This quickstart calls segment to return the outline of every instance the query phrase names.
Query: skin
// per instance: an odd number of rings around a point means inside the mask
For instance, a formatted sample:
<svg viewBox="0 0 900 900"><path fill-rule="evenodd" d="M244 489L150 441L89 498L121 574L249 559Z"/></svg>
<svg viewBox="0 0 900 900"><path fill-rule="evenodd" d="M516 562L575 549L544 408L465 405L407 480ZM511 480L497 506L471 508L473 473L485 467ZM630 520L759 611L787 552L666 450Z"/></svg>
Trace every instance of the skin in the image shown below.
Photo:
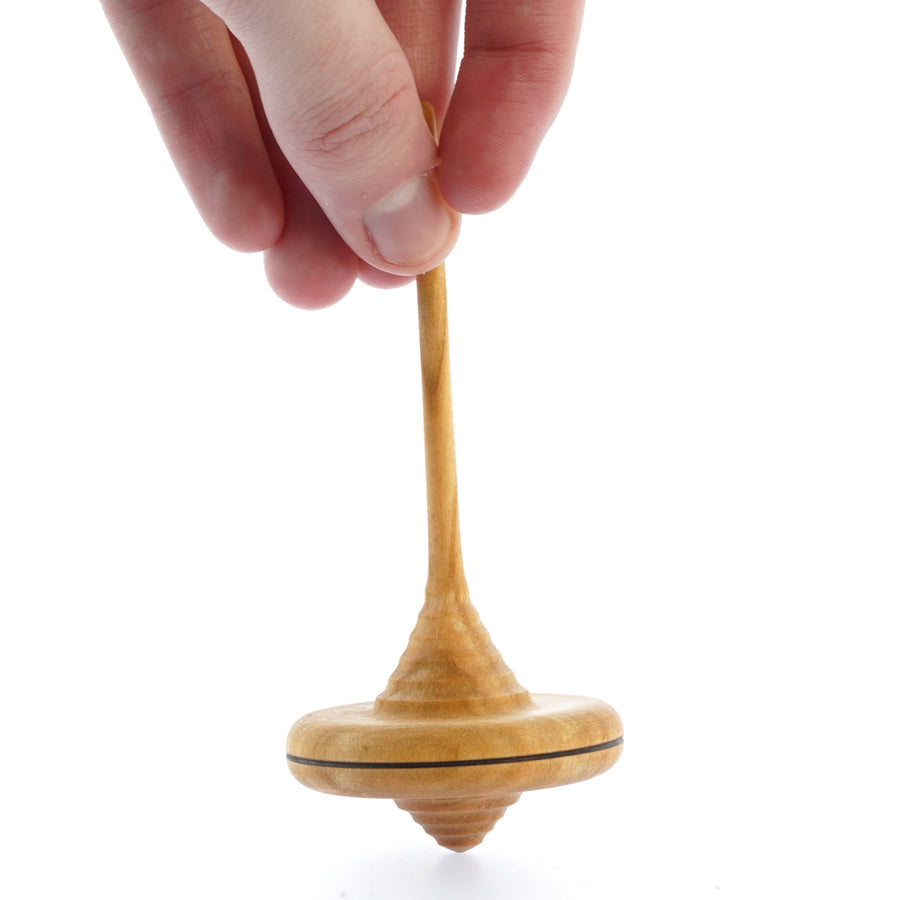
<svg viewBox="0 0 900 900"><path fill-rule="evenodd" d="M274 291L290 304L309 309L327 306L344 296L358 278L379 287L394 287L443 261L457 239L460 213L482 213L502 205L518 188L561 105L570 81L584 0L467 0L463 59L456 73L461 0L101 0L107 17L150 106L168 150L200 214L214 235L236 251L264 251L267 277ZM420 97L434 105L441 131L438 147L422 118Z"/></svg>

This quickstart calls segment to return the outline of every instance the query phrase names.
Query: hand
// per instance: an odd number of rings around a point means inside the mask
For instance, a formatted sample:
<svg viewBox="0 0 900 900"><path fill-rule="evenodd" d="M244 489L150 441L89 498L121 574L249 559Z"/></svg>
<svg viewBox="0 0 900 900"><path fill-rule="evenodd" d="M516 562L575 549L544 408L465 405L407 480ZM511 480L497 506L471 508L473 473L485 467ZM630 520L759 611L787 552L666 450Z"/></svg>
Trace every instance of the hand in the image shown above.
<svg viewBox="0 0 900 900"><path fill-rule="evenodd" d="M503 204L521 183L569 85L584 0L468 0L464 56L454 85L461 0L168 0L100 0L149 104L177 169L209 229L227 245L241 251L264 251L267 276L275 292L289 303L310 309L330 305L349 291L357 277L376 286L392 287L444 260L459 234L459 213L482 213ZM441 127L438 149L420 112L420 97L433 104Z"/></svg>

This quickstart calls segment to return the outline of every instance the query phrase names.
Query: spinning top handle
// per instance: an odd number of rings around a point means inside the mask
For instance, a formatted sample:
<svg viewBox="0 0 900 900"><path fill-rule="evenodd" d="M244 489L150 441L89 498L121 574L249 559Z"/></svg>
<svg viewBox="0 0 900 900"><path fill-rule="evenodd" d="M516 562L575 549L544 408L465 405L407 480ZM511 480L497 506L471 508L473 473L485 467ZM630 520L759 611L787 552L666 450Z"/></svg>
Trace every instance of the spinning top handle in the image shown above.
<svg viewBox="0 0 900 900"><path fill-rule="evenodd" d="M429 557L427 588L443 589L463 586L465 582L460 541L456 463L451 391L445 268L442 264L417 278L418 309L424 425ZM436 116L430 104L424 101L423 111L434 136L437 132Z"/></svg>

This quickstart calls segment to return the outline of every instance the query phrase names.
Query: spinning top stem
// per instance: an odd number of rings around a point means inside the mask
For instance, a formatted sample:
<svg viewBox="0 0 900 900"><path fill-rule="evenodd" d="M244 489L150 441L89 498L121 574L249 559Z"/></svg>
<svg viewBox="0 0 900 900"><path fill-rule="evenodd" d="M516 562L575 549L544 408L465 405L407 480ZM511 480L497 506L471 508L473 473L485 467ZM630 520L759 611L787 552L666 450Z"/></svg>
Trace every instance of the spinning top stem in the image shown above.
<svg viewBox="0 0 900 900"><path fill-rule="evenodd" d="M465 584L460 537L456 462L451 390L445 266L441 265L417 278L417 290L423 406L427 506L428 512L428 580L425 591L438 585L448 588Z"/></svg>
<svg viewBox="0 0 900 900"><path fill-rule="evenodd" d="M376 713L413 716L422 715L424 703L430 716L497 713L531 706L531 696L517 681L498 653L471 602L463 568L459 522L457 481L451 391L446 283L444 265L417 278L428 517L428 575L425 592L425 603L407 647L385 691L375 700Z"/></svg>

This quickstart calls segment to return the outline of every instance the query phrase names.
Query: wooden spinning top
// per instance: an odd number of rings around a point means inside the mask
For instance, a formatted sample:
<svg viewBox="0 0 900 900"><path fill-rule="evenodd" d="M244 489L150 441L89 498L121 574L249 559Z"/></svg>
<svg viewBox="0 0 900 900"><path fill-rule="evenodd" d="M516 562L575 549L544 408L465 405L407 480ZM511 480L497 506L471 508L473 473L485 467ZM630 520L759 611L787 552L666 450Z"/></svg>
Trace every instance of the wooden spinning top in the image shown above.
<svg viewBox="0 0 900 900"><path fill-rule="evenodd" d="M342 706L310 713L294 723L287 741L287 758L291 772L303 784L323 792L360 797L391 798L443 846L461 852L476 846L523 791L577 782L604 772L619 758L623 742L621 721L612 707L602 701L578 696L531 694L519 684L497 651L470 601L462 565L450 383L444 267L417 278L425 435L429 554L425 602L406 649L384 692L373 702Z"/></svg>

